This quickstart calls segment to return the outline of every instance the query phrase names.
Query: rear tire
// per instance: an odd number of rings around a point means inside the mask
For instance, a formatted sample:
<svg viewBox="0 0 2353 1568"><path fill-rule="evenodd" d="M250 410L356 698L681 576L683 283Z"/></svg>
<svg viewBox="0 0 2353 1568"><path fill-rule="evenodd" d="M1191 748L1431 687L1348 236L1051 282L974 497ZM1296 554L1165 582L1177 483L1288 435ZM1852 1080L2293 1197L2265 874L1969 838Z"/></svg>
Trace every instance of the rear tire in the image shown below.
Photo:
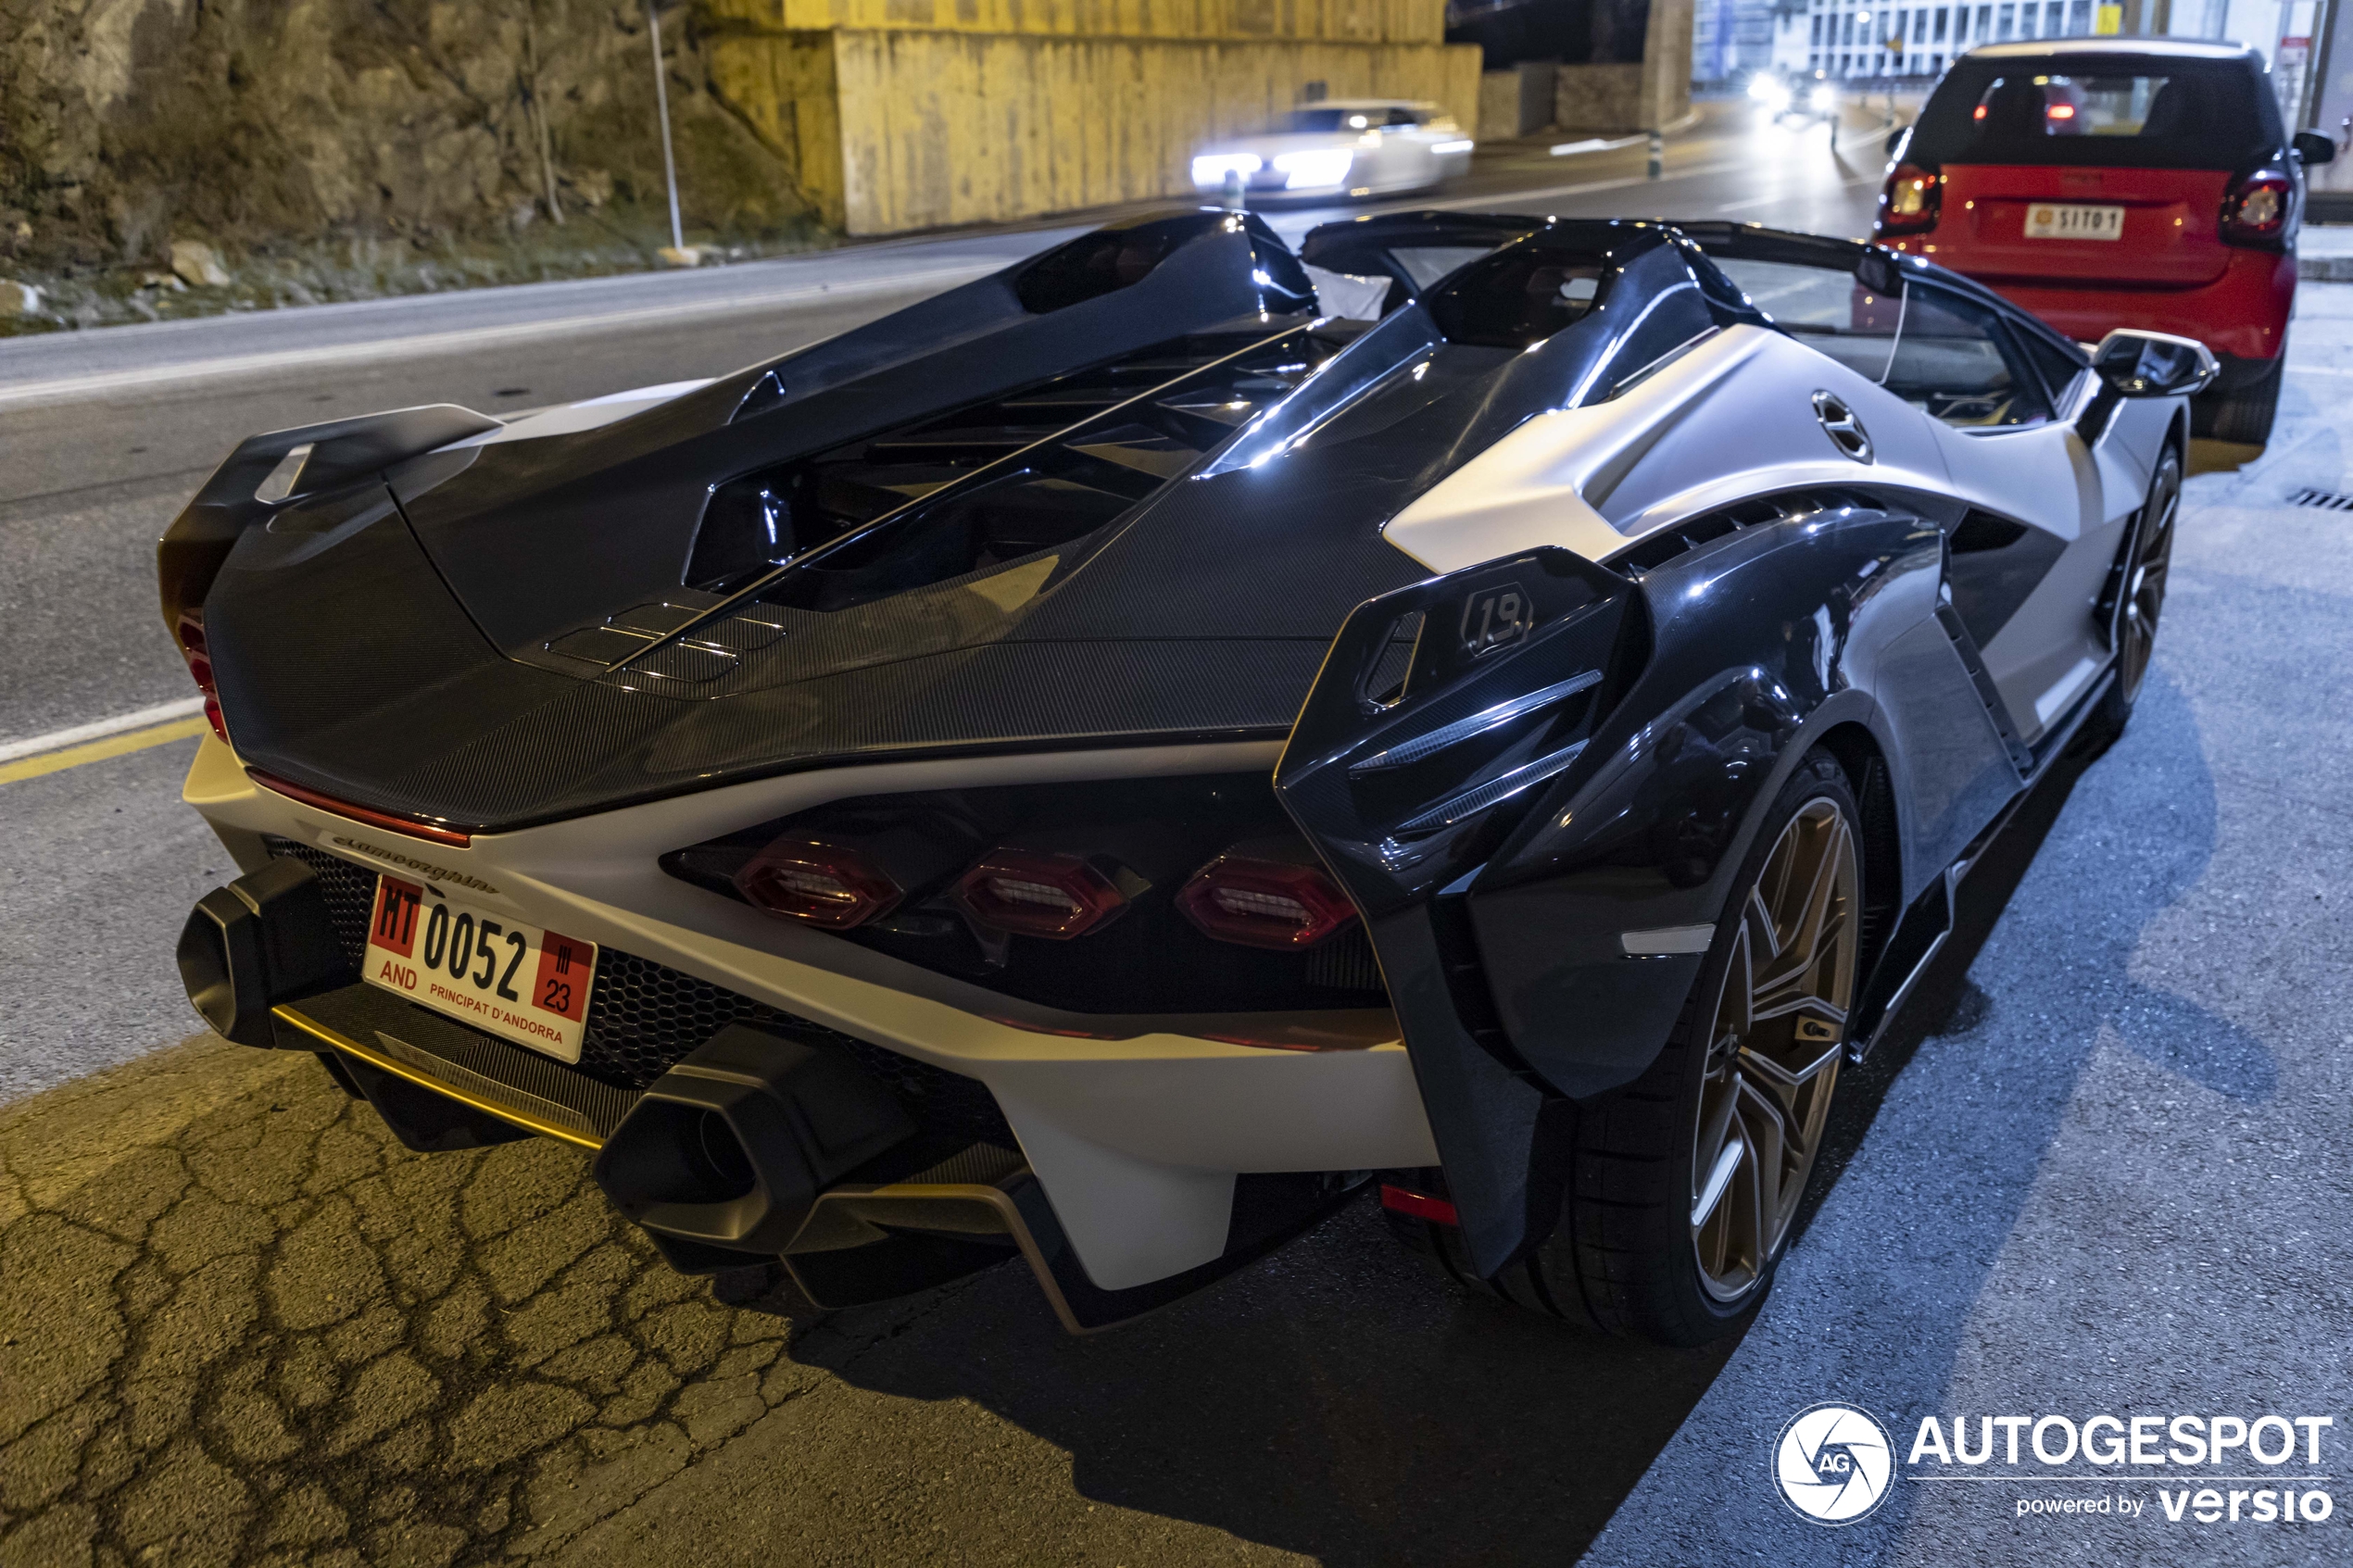
<svg viewBox="0 0 2353 1568"><path fill-rule="evenodd" d="M2131 717L2153 658L2154 642L2166 595L2182 491L2183 465L2180 449L2170 442L2159 457L2143 508L2135 517L2102 605L2110 642L2117 655L2117 675L2089 726L2101 736L2100 749L2121 735Z"/></svg>
<svg viewBox="0 0 2353 1568"><path fill-rule="evenodd" d="M2192 400L2193 434L2219 441L2252 445L2266 445L2273 427L2284 378L2284 353L2268 363L2258 376L2227 392L2218 388Z"/></svg>
<svg viewBox="0 0 2353 1568"><path fill-rule="evenodd" d="M1635 1083L1578 1108L1572 1170L1558 1227L1526 1258L1483 1282L1474 1276L1458 1229L1390 1213L1391 1229L1462 1284L1484 1286L1520 1306L1617 1334L1681 1347L1706 1343L1732 1330L1762 1298L1788 1242L1826 1124L1859 972L1864 902L1862 816L1845 771L1828 752L1806 757L1766 813L1681 1018L1659 1057Z"/></svg>

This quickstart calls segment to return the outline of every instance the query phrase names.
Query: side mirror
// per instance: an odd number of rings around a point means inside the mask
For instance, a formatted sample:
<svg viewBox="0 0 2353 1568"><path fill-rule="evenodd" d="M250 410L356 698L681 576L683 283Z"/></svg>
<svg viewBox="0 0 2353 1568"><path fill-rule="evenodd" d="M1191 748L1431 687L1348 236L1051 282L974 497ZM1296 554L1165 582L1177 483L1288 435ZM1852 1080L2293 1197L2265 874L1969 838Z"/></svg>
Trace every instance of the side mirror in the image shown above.
<svg viewBox="0 0 2353 1568"><path fill-rule="evenodd" d="M2316 167L2332 162L2336 156L2337 148L2333 139L2318 132L2307 131L2296 133L2292 141L2291 147L2307 168Z"/></svg>
<svg viewBox="0 0 2353 1568"><path fill-rule="evenodd" d="M2133 398L2194 395L2204 390L2220 373L2213 353L2196 340L2158 332L2121 329L2112 331L2100 342L2093 356L2095 372L2121 397Z"/></svg>
<svg viewBox="0 0 2353 1568"><path fill-rule="evenodd" d="M2107 432L2116 410L2125 399L2194 395L2206 389L2219 374L2219 365L2208 348L2195 340L2155 332L2118 329L2106 335L2093 353L2093 368L2100 386L2077 421L2077 432L2087 446L2095 445Z"/></svg>
<svg viewBox="0 0 2353 1568"><path fill-rule="evenodd" d="M1901 265L1894 254L1877 244L1866 247L1853 270L1854 275L1863 286L1878 295L1893 298L1902 294L1905 284Z"/></svg>

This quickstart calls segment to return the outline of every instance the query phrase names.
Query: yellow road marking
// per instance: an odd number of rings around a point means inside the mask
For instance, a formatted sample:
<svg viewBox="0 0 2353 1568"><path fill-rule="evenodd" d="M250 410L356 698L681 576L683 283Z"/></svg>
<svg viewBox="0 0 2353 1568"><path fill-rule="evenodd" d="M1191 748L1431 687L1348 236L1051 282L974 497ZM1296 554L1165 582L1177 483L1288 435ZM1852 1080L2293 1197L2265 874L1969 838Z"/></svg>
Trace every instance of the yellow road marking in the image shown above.
<svg viewBox="0 0 2353 1568"><path fill-rule="evenodd" d="M0 784L44 775L204 734L209 727L207 719L199 716L141 729L0 765Z"/></svg>

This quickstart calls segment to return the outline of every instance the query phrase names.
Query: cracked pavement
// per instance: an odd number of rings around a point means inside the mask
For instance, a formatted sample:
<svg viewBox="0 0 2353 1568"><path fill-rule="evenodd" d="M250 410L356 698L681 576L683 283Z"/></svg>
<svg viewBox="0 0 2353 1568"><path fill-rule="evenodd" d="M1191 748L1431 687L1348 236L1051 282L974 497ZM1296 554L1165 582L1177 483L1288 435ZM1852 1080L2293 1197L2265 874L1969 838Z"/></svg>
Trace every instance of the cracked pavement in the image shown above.
<svg viewBox="0 0 2353 1568"><path fill-rule="evenodd" d="M1501 1524L1515 1542L1588 1540L1730 1351L1674 1352L1604 1343L1451 1291L1385 1238L1365 1203L1224 1287L1103 1338L1066 1337L1018 1264L894 1304L823 1314L757 1273L708 1280L676 1274L601 1200L580 1150L536 1138L464 1154L413 1155L306 1054L257 1052L203 1036L0 1110L0 1562L15 1564L448 1564L520 1557L578 1564L635 1563L686 1541L706 1562L1378 1562L1453 1556L1499 1518L1492 1496L1416 1499L1424 1454L1475 1446L1499 1419L1539 1435L1540 1446L1487 1468L1512 1495ZM1626 1409L1623 1421L1591 1422L1586 1399Z"/></svg>
<svg viewBox="0 0 2353 1568"><path fill-rule="evenodd" d="M14 1562L419 1562L552 1549L812 1384L813 1369L782 1359L793 1320L717 1301L708 1282L673 1273L603 1201L578 1150L538 1139L457 1156L415 1157L306 1055L263 1056L200 1037L140 1064L0 1112L0 1273L12 1282L0 1305L0 1506L12 1528L0 1550Z"/></svg>

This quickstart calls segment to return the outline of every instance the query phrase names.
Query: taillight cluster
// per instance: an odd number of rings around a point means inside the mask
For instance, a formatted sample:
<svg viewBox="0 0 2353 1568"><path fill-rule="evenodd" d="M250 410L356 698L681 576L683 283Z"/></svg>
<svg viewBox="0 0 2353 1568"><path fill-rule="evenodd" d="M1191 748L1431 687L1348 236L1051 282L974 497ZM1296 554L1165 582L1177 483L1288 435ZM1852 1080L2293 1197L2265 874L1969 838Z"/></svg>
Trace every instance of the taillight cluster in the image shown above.
<svg viewBox="0 0 2353 1568"><path fill-rule="evenodd" d="M1000 847L981 856L950 884L946 898L974 925L994 933L1064 941L1088 935L1117 920L1152 884L1109 858L1033 847ZM1228 851L1193 872L1176 896L1176 907L1195 928L1215 940L1267 949L1296 951L1316 946L1356 917L1347 896L1315 865ZM834 930L847 930L881 919L899 907L908 891L878 860L852 844L787 835L758 850L733 874L733 885L748 902L769 912Z"/></svg>
<svg viewBox="0 0 2353 1568"><path fill-rule="evenodd" d="M1065 941L1099 929L1124 913L1129 900L1121 888L1088 859L1074 854L1000 847L982 858L955 883L952 897L963 912L979 925L1004 932Z"/></svg>
<svg viewBox="0 0 2353 1568"><path fill-rule="evenodd" d="M1942 175L1908 163L1898 164L1889 177L1879 200L1876 232L1880 236L1919 233L1933 230L1940 217Z"/></svg>
<svg viewBox="0 0 2353 1568"><path fill-rule="evenodd" d="M175 638L192 676L204 697L204 714L217 736L225 743L228 739L223 713L220 703L205 631L202 609L195 608L181 611L174 627Z"/></svg>
<svg viewBox="0 0 2353 1568"><path fill-rule="evenodd" d="M1355 916L1352 903L1318 867L1230 854L1222 855L1193 874L1177 896L1178 908L1197 929L1217 940L1279 950L1295 950L1311 947L1335 933Z"/></svg>
<svg viewBox="0 0 2353 1568"><path fill-rule="evenodd" d="M753 906L833 930L855 927L890 912L903 896L896 882L855 847L812 839L780 838L759 851L736 872L734 880L738 890Z"/></svg>
<svg viewBox="0 0 2353 1568"><path fill-rule="evenodd" d="M2225 244L2276 248L2284 241L2294 202L2294 182L2284 171L2268 167L2241 178L2231 186L2224 197L2220 217L2220 233Z"/></svg>

